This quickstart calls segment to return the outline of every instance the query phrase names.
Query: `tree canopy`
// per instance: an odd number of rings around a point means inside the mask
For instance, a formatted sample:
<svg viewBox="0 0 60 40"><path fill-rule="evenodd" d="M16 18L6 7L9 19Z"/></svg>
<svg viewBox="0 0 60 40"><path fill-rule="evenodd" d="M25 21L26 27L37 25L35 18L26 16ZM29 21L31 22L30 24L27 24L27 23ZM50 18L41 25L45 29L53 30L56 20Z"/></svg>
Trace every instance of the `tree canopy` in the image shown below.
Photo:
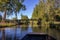
<svg viewBox="0 0 60 40"><path fill-rule="evenodd" d="M40 18L44 20L54 20L54 18L56 15L60 15L60 0L40 0L39 5L38 3L34 9L32 16L32 18L36 18L39 19Z"/></svg>
<svg viewBox="0 0 60 40"><path fill-rule="evenodd" d="M22 9L26 10L25 9L25 5L23 4L24 0L0 0L0 12L5 12L4 15L5 15L4 18L6 18L6 15L11 15L14 11L15 13L20 11Z"/></svg>
<svg viewBox="0 0 60 40"><path fill-rule="evenodd" d="M28 19L28 16L24 15L21 14L21 19Z"/></svg>

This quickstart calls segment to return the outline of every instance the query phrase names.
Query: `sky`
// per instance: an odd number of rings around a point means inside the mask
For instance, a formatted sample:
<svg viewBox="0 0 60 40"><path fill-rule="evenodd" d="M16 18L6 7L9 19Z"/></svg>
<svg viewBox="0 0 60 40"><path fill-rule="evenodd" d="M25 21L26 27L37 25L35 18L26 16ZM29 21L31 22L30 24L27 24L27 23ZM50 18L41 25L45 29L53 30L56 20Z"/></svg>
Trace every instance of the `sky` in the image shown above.
<svg viewBox="0 0 60 40"><path fill-rule="evenodd" d="M38 5L39 1L40 0L25 0L23 4L26 6L26 10L24 11L20 11L18 15L18 19L20 19L21 15L21 14L26 15L29 17L27 18L31 18L33 11L37 3Z"/></svg>

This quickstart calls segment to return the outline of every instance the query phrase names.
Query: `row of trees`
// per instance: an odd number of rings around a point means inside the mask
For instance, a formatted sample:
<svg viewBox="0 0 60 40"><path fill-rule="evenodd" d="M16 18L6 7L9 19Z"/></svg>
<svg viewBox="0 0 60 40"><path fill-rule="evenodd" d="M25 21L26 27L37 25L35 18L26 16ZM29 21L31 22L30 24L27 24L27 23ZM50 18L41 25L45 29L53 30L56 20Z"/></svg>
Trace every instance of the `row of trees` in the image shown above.
<svg viewBox="0 0 60 40"><path fill-rule="evenodd" d="M4 12L2 19L3 20L5 20L7 15L9 16L13 14L14 11L15 14L17 19L17 11L18 13L21 9L25 10L26 9L24 3L23 5L24 0L0 0L0 12Z"/></svg>
<svg viewBox="0 0 60 40"><path fill-rule="evenodd" d="M21 14L21 19L28 19L28 16L24 15Z"/></svg>
<svg viewBox="0 0 60 40"><path fill-rule="evenodd" d="M36 5L36 7L34 8L33 14L32 14L32 19L42 19L41 23L42 22L42 23L41 25L43 30L46 29L47 27L49 27L50 24L54 25L52 23L56 24L56 23L54 23L54 21L60 21L60 0L40 0L39 4ZM60 30L60 27L55 25L55 28L58 28ZM49 21L49 22L46 22L46 21ZM35 23L37 23L36 21ZM49 24L49 23L51 23ZM43 29L43 28L45 28Z"/></svg>
<svg viewBox="0 0 60 40"><path fill-rule="evenodd" d="M39 4L35 6L37 7L34 8L34 11L32 15L32 18L36 18L36 19L40 18L48 21L48 20L52 21L50 20L55 20L57 14L58 20L60 16L60 0L40 0Z"/></svg>

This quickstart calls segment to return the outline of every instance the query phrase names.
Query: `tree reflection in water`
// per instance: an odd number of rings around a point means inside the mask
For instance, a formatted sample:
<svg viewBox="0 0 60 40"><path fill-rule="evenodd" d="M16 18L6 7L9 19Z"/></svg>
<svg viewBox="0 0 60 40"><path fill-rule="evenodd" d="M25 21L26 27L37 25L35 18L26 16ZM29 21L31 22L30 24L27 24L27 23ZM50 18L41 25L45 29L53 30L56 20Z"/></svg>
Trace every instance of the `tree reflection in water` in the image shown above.
<svg viewBox="0 0 60 40"><path fill-rule="evenodd" d="M37 32L38 34L38 32L42 33L40 32L44 33L44 32L41 31L43 30L37 27L33 27L26 25L20 25L22 26L17 27L19 26L15 27L9 28L2 28L4 29L0 28L0 40L6 40L4 39L9 40L19 40L27 34L31 32ZM46 32L47 34L52 36L58 40L60 40L60 32L54 29L50 29L49 27L48 32L46 30L45 34ZM43 29L44 29L44 28L43 27Z"/></svg>

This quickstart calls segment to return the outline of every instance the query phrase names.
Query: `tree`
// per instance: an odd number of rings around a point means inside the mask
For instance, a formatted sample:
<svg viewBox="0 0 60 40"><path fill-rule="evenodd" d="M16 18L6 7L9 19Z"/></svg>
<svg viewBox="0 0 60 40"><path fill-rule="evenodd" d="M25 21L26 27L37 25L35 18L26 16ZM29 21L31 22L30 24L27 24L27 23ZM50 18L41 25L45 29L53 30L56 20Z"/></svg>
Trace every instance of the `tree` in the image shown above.
<svg viewBox="0 0 60 40"><path fill-rule="evenodd" d="M32 15L32 19L36 18L37 20L38 16L38 5L36 5L36 8L35 6L34 11Z"/></svg>
<svg viewBox="0 0 60 40"><path fill-rule="evenodd" d="M37 19L41 18L42 19L44 15L45 11L45 5L44 0L40 0L39 4L37 5L36 6L34 9L32 16L32 18L37 18Z"/></svg>
<svg viewBox="0 0 60 40"><path fill-rule="evenodd" d="M40 18L44 20L47 18L46 16L48 16L48 18L50 21L53 20L54 20L54 16L57 14L59 14L60 16L60 0L52 0L54 1L50 0L40 0L39 4L37 5L36 6L34 9L32 16L32 18Z"/></svg>
<svg viewBox="0 0 60 40"><path fill-rule="evenodd" d="M21 19L28 19L28 16L25 15L21 15Z"/></svg>
<svg viewBox="0 0 60 40"><path fill-rule="evenodd" d="M14 11L16 13L20 11L21 9L25 9L25 7L22 3L25 1L23 0L0 0L0 12L4 12L4 14L2 18L2 22L3 21L6 19L6 15L11 15ZM5 31L3 29L3 34L5 34ZM5 35L1 36L4 37L5 37ZM5 40L5 38L1 39L4 40Z"/></svg>
<svg viewBox="0 0 60 40"><path fill-rule="evenodd" d="M1 20L5 20L6 19L6 15L10 15L14 12L15 12L17 16L17 11L18 13L21 9L25 9L25 7L22 3L25 1L23 0L0 0L0 11L3 12L4 12L3 19Z"/></svg>
<svg viewBox="0 0 60 40"><path fill-rule="evenodd" d="M29 19L28 21L28 16L24 15L21 14L21 19L26 21L21 21L24 23L28 25Z"/></svg>
<svg viewBox="0 0 60 40"><path fill-rule="evenodd" d="M38 3L34 9L32 16L32 19L40 19L45 20L44 16L45 12L45 4L44 0L40 0L39 5ZM39 21L34 21L35 25L37 25L37 22ZM43 20L42 22L44 22Z"/></svg>
<svg viewBox="0 0 60 40"><path fill-rule="evenodd" d="M37 19L35 18L40 19L38 18L42 19L42 29L43 27L43 25L48 24L46 22L47 20L50 24L51 22L54 23L52 22L58 20L59 22L60 18L59 20L60 16L60 0L40 0L39 5L38 3L34 9L32 16L33 20L34 18ZM44 26L46 29L47 27Z"/></svg>
<svg viewBox="0 0 60 40"><path fill-rule="evenodd" d="M0 23L2 19L2 18L1 14L0 17Z"/></svg>

